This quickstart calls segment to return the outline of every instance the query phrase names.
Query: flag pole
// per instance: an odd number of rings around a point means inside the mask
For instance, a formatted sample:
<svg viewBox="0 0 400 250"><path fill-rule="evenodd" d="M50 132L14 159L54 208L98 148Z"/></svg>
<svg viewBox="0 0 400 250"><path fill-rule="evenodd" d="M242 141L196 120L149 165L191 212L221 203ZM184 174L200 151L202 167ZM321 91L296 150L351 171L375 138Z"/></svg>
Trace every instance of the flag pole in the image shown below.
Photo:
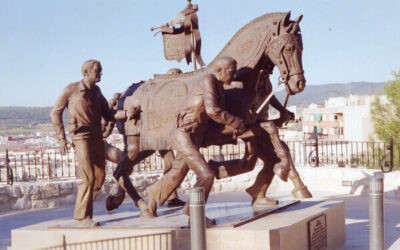
<svg viewBox="0 0 400 250"><path fill-rule="evenodd" d="M193 27L191 23L191 44L192 58L194 70L195 72L197 69L197 64L196 60L197 61L195 49L195 40L193 32ZM188 4L188 6L191 6L191 0L187 0Z"/></svg>
<svg viewBox="0 0 400 250"><path fill-rule="evenodd" d="M195 49L194 50L195 46L195 41L193 33L193 29L192 28L191 36L192 44L191 48L192 52L192 58L194 69L195 72L197 69L197 64L196 60L197 61Z"/></svg>

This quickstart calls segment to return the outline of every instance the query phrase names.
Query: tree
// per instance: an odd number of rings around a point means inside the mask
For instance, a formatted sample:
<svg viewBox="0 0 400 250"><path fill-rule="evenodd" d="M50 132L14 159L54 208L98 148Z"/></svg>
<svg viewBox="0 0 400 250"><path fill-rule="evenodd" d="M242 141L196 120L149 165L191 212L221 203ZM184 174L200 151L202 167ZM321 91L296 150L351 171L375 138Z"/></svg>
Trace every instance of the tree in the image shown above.
<svg viewBox="0 0 400 250"><path fill-rule="evenodd" d="M394 142L400 142L400 71L393 73L395 79L389 84L384 87L385 94L387 95L387 102L382 101L377 96L371 105L371 114L375 132L379 140L388 142L392 136Z"/></svg>

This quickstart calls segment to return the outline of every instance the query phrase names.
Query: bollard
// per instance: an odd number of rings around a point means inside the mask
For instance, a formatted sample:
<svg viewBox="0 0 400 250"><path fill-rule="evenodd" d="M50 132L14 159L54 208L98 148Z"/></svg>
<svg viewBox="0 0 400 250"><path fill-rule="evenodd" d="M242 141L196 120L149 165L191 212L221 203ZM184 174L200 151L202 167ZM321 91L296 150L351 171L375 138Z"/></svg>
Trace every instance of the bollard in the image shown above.
<svg viewBox="0 0 400 250"><path fill-rule="evenodd" d="M204 188L202 187L191 188L189 198L190 216L190 220L191 242L191 250L206 250L206 230L205 209L205 205Z"/></svg>
<svg viewBox="0 0 400 250"><path fill-rule="evenodd" d="M318 138L318 133L316 133L315 149L316 155L316 167L319 167L320 166L319 151L319 147L318 143L319 145Z"/></svg>
<svg viewBox="0 0 400 250"><path fill-rule="evenodd" d="M383 195L383 177L375 177L370 180L369 197L369 219L370 221L369 240L370 250L379 250L384 249L384 218Z"/></svg>

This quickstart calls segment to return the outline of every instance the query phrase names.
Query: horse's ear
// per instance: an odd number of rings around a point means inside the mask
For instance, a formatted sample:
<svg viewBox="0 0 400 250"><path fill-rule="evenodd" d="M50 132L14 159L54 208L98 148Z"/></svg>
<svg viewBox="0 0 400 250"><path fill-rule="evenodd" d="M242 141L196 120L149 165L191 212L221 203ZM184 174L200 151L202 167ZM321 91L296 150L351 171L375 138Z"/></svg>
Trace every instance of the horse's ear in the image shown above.
<svg viewBox="0 0 400 250"><path fill-rule="evenodd" d="M288 26L290 23L290 18L291 12L289 11L286 15L284 19L283 25L286 26Z"/></svg>
<svg viewBox="0 0 400 250"><path fill-rule="evenodd" d="M299 24L303 17L303 15L301 15L295 19L294 22Z"/></svg>
<svg viewBox="0 0 400 250"><path fill-rule="evenodd" d="M290 33L291 34L295 34L301 31L300 30L299 24L302 19L303 15L301 15L295 19L292 24L293 24L293 27L290 28L293 28L289 31Z"/></svg>

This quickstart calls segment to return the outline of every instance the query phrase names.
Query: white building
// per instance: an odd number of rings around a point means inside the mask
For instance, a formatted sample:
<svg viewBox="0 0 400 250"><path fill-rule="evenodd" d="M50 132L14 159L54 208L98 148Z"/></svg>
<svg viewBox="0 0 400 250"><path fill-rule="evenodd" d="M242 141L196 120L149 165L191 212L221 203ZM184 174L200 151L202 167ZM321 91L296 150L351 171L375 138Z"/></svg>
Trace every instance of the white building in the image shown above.
<svg viewBox="0 0 400 250"><path fill-rule="evenodd" d="M372 123L370 111L371 107L371 103L375 98L375 96L361 96L351 95L347 97L337 97L326 100L324 105L310 105L310 107L303 110L302 114L303 130L304 133L319 133L324 137L330 139L334 139L350 141L364 141L368 140L374 129ZM378 96L383 101L387 101L386 96Z"/></svg>

